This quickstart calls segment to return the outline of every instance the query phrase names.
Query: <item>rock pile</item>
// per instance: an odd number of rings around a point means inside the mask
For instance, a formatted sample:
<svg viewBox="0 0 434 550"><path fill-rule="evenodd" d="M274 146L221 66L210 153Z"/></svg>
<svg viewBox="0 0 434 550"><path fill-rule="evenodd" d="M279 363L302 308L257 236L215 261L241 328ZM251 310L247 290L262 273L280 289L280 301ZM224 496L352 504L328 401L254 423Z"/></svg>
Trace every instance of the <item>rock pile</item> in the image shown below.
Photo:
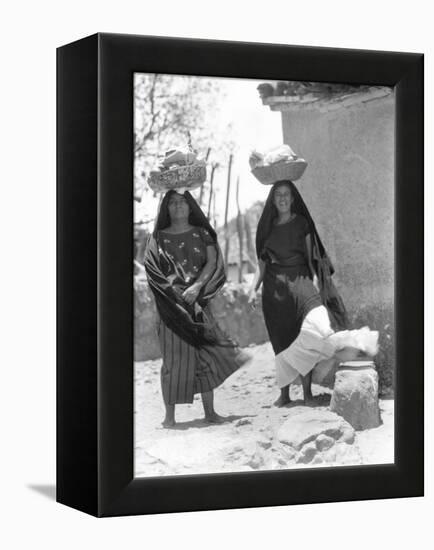
<svg viewBox="0 0 434 550"><path fill-rule="evenodd" d="M326 410L308 409L304 407L295 407L277 433L277 443L274 447L281 455L280 459L287 458L298 464L322 464L330 466L336 464L361 464L361 457L355 442L354 430L345 420L335 413Z"/></svg>

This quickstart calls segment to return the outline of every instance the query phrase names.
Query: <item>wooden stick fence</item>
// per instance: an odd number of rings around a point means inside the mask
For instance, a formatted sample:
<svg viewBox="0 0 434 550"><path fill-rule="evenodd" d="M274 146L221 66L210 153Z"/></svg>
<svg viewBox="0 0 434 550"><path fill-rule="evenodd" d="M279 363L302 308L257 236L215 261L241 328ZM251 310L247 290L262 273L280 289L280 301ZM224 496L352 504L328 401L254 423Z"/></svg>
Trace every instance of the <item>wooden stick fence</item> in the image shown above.
<svg viewBox="0 0 434 550"><path fill-rule="evenodd" d="M229 248L228 221L228 214L229 200L231 180L231 171L233 156L234 155L230 154L229 159L228 167L227 186L226 200L225 215L224 223L225 243L225 250L224 257L225 265L227 268L228 262L229 252Z"/></svg>
<svg viewBox="0 0 434 550"><path fill-rule="evenodd" d="M236 190L237 216L237 220L236 221L239 244L239 273L238 280L240 284L243 279L243 215L242 217L239 201L239 195L240 179L238 175L237 179Z"/></svg>
<svg viewBox="0 0 434 550"><path fill-rule="evenodd" d="M217 167L217 163L213 163L211 171L210 179L210 183L209 196L208 205L207 216L210 221L211 219L211 209L214 190L213 191L213 186L214 174Z"/></svg>
<svg viewBox="0 0 434 550"><path fill-rule="evenodd" d="M204 184L202 184L200 188L199 204L201 208L202 206L202 205L204 194ZM211 148L208 148L207 151L205 158L205 162L207 162L211 151Z"/></svg>

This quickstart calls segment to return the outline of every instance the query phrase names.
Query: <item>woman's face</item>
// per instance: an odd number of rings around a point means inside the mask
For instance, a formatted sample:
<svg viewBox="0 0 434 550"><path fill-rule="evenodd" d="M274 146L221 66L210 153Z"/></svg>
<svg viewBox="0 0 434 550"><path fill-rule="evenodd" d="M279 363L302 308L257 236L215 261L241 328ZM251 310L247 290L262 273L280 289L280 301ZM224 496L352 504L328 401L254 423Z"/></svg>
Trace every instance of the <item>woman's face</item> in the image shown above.
<svg viewBox="0 0 434 550"><path fill-rule="evenodd" d="M188 221L190 210L189 206L185 197L177 193L173 193L170 198L168 202L168 208L171 222L177 221L178 222Z"/></svg>
<svg viewBox="0 0 434 550"><path fill-rule="evenodd" d="M273 201L279 213L284 214L290 212L292 201L292 195L290 187L287 185L281 185L274 191L274 199Z"/></svg>

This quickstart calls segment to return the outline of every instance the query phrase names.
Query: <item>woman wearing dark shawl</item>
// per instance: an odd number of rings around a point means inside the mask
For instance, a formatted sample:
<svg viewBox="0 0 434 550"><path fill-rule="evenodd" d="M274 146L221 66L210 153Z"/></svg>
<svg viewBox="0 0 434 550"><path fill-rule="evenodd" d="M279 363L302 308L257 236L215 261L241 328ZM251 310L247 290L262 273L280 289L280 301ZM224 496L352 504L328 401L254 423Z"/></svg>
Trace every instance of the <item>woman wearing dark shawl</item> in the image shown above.
<svg viewBox="0 0 434 550"><path fill-rule="evenodd" d="M219 423L225 420L214 411L212 391L249 359L221 330L214 320L208 306L209 302L221 288L225 281L224 265L216 234L198 205L189 192L181 194L172 190L165 195L162 201L154 231L149 240L145 256L145 266L150 287L154 295L160 319L158 331L163 361L161 373L162 393L166 411L163 427L175 426L175 404L191 403L195 394L201 393L207 422Z"/></svg>
<svg viewBox="0 0 434 550"><path fill-rule="evenodd" d="M271 189L258 224L256 239L256 248L258 259L258 268L254 278L250 295L250 302L255 308L256 292L263 283L262 304L266 326L276 358L276 378L281 394L275 405L282 406L290 402L289 391L290 384L301 374L305 402L312 403L311 382L312 369L321 361L333 359L344 360L354 359L360 351L370 355L376 355L378 334L365 327L359 330L346 330L348 323L345 307L331 280L334 269L327 255L308 210L299 192L292 182L284 180L275 183Z"/></svg>

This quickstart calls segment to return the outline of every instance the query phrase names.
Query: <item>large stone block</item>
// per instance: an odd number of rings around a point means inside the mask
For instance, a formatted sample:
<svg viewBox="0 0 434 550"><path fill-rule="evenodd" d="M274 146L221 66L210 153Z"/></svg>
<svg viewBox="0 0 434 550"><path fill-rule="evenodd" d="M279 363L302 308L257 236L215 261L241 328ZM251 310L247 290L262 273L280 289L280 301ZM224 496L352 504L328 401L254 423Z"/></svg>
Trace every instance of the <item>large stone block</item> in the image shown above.
<svg viewBox="0 0 434 550"><path fill-rule="evenodd" d="M341 417L334 413L329 411L303 407L297 407L292 410L288 418L278 431L277 436L279 441L294 448L299 451L305 444L316 440L320 436L327 436L337 440L344 436L345 432L353 432L352 428Z"/></svg>
<svg viewBox="0 0 434 550"><path fill-rule="evenodd" d="M335 375L335 383L330 406L330 410L340 415L356 430L363 430L378 427L381 423L378 395L378 375L375 369L375 364L371 361L352 361L341 365Z"/></svg>
<svg viewBox="0 0 434 550"><path fill-rule="evenodd" d="M312 409L304 407L296 407L290 411L287 419L277 432L273 447L277 453L275 458L279 468L283 464L290 468L290 464L307 465L312 464L333 465L356 465L362 463L360 451L355 442L353 428L340 416L335 413L321 409ZM288 450L291 454L287 456Z"/></svg>

